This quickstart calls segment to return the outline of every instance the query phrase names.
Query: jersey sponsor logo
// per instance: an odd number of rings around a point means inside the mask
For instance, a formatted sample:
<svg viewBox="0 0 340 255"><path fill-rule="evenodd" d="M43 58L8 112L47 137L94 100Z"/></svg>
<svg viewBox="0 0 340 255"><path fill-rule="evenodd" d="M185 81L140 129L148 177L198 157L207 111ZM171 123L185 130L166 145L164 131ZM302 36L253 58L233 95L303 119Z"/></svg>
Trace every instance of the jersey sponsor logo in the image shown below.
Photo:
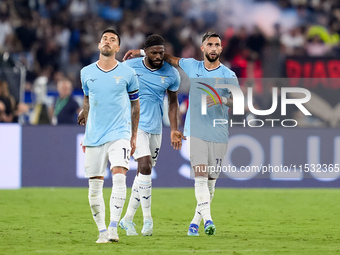
<svg viewBox="0 0 340 255"><path fill-rule="evenodd" d="M98 79L89 79L89 81L93 82Z"/></svg>
<svg viewBox="0 0 340 255"><path fill-rule="evenodd" d="M196 75L199 79L199 77L204 75L196 73Z"/></svg>
<svg viewBox="0 0 340 255"><path fill-rule="evenodd" d="M116 80L117 85L122 77L123 78L124 77L113 76Z"/></svg>
<svg viewBox="0 0 340 255"><path fill-rule="evenodd" d="M137 74L136 72L136 75L138 78L144 75L142 74Z"/></svg>

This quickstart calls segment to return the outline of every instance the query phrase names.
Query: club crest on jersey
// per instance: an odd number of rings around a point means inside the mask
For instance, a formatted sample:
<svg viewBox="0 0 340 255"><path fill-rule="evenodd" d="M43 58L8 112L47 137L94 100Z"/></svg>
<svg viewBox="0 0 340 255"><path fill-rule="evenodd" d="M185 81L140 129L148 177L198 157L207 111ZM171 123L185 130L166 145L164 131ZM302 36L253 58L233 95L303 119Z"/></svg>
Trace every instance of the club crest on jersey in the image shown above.
<svg viewBox="0 0 340 255"><path fill-rule="evenodd" d="M219 84L219 81L223 79L223 78L218 77L214 77L215 79L215 84Z"/></svg>
<svg viewBox="0 0 340 255"><path fill-rule="evenodd" d="M166 80L167 76L160 76L161 80L161 83L164 84L165 82L165 78Z"/></svg>
<svg viewBox="0 0 340 255"><path fill-rule="evenodd" d="M124 78L122 77L113 76L116 80L117 85L118 84L121 78Z"/></svg>

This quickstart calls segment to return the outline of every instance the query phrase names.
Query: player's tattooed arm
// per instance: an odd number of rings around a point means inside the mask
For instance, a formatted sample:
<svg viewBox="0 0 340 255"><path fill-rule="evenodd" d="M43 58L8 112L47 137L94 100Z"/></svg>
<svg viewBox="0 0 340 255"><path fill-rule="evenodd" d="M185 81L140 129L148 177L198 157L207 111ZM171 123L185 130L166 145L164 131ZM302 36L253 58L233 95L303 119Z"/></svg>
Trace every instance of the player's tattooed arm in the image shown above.
<svg viewBox="0 0 340 255"><path fill-rule="evenodd" d="M89 110L89 101L88 96L84 96L83 105L83 109L78 113L77 122L80 125L84 125L86 124ZM86 113L86 118L85 116Z"/></svg>
<svg viewBox="0 0 340 255"><path fill-rule="evenodd" d="M132 122L131 129L131 138L130 142L131 148L131 156L134 154L136 147L137 131L139 122L140 112L140 106L139 99L137 100L131 101L131 124Z"/></svg>
<svg viewBox="0 0 340 255"><path fill-rule="evenodd" d="M180 58L174 56L166 53L164 55L164 61L165 61L171 64L172 66L179 67L179 62Z"/></svg>
<svg viewBox="0 0 340 255"><path fill-rule="evenodd" d="M89 103L89 96L84 95L83 106L84 121L85 125L87 122L89 111L90 106Z"/></svg>

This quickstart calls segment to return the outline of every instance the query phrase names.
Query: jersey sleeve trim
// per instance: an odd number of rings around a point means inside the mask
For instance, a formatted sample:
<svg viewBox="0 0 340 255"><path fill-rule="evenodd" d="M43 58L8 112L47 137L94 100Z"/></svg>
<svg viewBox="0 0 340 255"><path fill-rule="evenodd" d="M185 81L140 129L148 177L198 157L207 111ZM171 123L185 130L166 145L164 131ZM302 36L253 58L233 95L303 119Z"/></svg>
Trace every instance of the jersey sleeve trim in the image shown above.
<svg viewBox="0 0 340 255"><path fill-rule="evenodd" d="M180 89L179 88L176 90L166 89L171 92L176 92Z"/></svg>

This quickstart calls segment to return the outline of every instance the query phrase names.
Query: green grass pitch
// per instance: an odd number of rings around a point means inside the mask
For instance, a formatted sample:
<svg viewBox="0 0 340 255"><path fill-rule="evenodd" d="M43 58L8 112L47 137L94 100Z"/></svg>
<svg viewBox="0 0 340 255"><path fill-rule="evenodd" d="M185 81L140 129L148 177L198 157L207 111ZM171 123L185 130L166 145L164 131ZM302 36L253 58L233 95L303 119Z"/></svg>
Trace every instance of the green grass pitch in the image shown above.
<svg viewBox="0 0 340 255"><path fill-rule="evenodd" d="M340 254L340 189L216 189L215 195L212 205L212 214L217 230L216 236L206 236L201 223L199 238L186 236L188 226L193 215L195 205L194 188L153 189L152 211L154 222L154 233L152 237L134 236L126 236L124 231L119 228L120 243L104 244L95 244L98 233L88 205L87 188L24 188L19 190L0 190L0 255L25 254L121 254L234 254L257 254L261 255L274 254L306 254L310 255L321 254ZM142 227L142 216L140 208L135 216L136 229L139 234ZM107 223L109 218L109 203L110 189L104 189ZM123 212L125 214L128 198Z"/></svg>

